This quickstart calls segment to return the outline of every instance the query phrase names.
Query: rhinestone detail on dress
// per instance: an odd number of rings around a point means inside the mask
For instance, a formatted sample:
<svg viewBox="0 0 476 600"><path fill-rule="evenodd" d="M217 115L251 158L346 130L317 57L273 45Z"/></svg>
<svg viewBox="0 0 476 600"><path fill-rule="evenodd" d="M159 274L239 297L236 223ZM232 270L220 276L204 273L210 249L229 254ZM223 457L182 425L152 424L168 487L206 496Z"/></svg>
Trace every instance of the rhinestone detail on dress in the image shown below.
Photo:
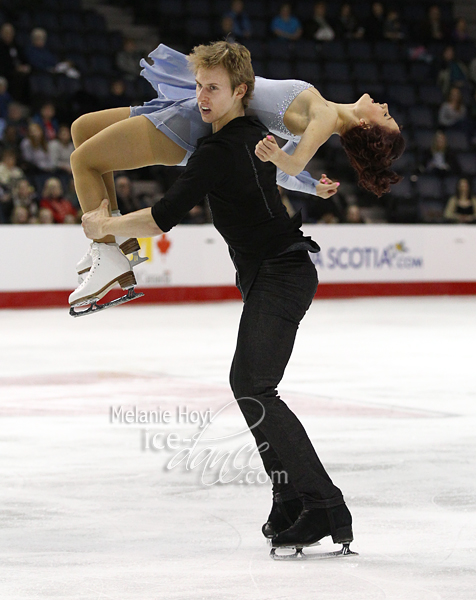
<svg viewBox="0 0 476 600"><path fill-rule="evenodd" d="M300 136L293 135L286 127L283 120L286 112L293 100L303 91L312 87L314 87L310 84L302 81L296 81L292 86L289 92L281 101L277 106L273 117L271 120L269 129L276 132L277 135L283 135L286 139L290 139L294 141L300 141Z"/></svg>

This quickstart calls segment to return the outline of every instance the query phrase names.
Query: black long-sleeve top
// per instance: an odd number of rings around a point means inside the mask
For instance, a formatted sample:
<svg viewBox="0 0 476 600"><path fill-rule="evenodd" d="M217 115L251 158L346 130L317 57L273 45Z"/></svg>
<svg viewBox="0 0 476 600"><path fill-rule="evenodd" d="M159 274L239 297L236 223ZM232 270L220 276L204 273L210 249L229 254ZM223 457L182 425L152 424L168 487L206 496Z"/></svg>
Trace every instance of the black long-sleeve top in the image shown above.
<svg viewBox="0 0 476 600"><path fill-rule="evenodd" d="M239 117L232 120L216 133L198 141L197 149L188 161L187 168L161 200L152 207L152 215L159 228L166 232L181 221L191 208L206 196L209 203L214 225L229 246L230 254L237 271L237 285L245 301L263 259L291 250L303 248L311 252L317 252L321 249L310 237L304 237L300 227L302 222L299 214L290 219L281 201L276 183L276 166L270 162L262 162L254 153L256 144L268 133L261 122L254 117Z"/></svg>

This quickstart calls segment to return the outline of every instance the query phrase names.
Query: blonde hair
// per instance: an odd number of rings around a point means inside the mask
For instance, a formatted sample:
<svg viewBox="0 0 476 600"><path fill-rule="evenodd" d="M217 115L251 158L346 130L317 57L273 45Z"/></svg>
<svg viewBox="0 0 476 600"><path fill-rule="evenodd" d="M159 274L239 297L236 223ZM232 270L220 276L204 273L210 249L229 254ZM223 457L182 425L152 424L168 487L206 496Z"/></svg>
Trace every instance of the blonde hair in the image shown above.
<svg viewBox="0 0 476 600"><path fill-rule="evenodd" d="M231 87L233 91L241 84L246 84L247 90L242 99L244 108L246 108L253 94L255 82L255 77L251 61L251 55L247 48L240 44L226 41L220 41L194 47L190 55L187 58L195 75L200 68L210 69L221 65L225 68L229 76Z"/></svg>

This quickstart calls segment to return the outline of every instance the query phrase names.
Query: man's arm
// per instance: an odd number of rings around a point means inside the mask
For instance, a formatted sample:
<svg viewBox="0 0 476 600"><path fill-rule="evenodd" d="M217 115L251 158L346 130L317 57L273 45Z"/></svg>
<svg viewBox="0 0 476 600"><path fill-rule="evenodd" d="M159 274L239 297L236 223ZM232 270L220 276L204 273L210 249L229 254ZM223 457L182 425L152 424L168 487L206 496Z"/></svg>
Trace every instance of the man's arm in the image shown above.
<svg viewBox="0 0 476 600"><path fill-rule="evenodd" d="M151 208L146 208L118 217L110 217L108 209L108 200L105 198L96 210L85 213L82 218L82 225L86 235L90 239L101 239L107 235L111 235L125 237L150 237L159 235L163 232L157 225L151 214Z"/></svg>

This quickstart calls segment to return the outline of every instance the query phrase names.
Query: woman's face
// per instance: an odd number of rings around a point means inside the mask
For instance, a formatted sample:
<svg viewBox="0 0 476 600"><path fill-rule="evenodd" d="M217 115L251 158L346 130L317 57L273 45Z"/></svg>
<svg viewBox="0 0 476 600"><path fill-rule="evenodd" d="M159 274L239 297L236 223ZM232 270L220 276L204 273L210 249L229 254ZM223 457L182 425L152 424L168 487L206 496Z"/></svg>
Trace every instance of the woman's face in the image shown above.
<svg viewBox="0 0 476 600"><path fill-rule="evenodd" d="M395 131L400 131L399 127L389 113L387 104L380 104L375 102L368 94L364 94L357 102L355 105L355 113L359 120L363 121L368 125L379 125Z"/></svg>

